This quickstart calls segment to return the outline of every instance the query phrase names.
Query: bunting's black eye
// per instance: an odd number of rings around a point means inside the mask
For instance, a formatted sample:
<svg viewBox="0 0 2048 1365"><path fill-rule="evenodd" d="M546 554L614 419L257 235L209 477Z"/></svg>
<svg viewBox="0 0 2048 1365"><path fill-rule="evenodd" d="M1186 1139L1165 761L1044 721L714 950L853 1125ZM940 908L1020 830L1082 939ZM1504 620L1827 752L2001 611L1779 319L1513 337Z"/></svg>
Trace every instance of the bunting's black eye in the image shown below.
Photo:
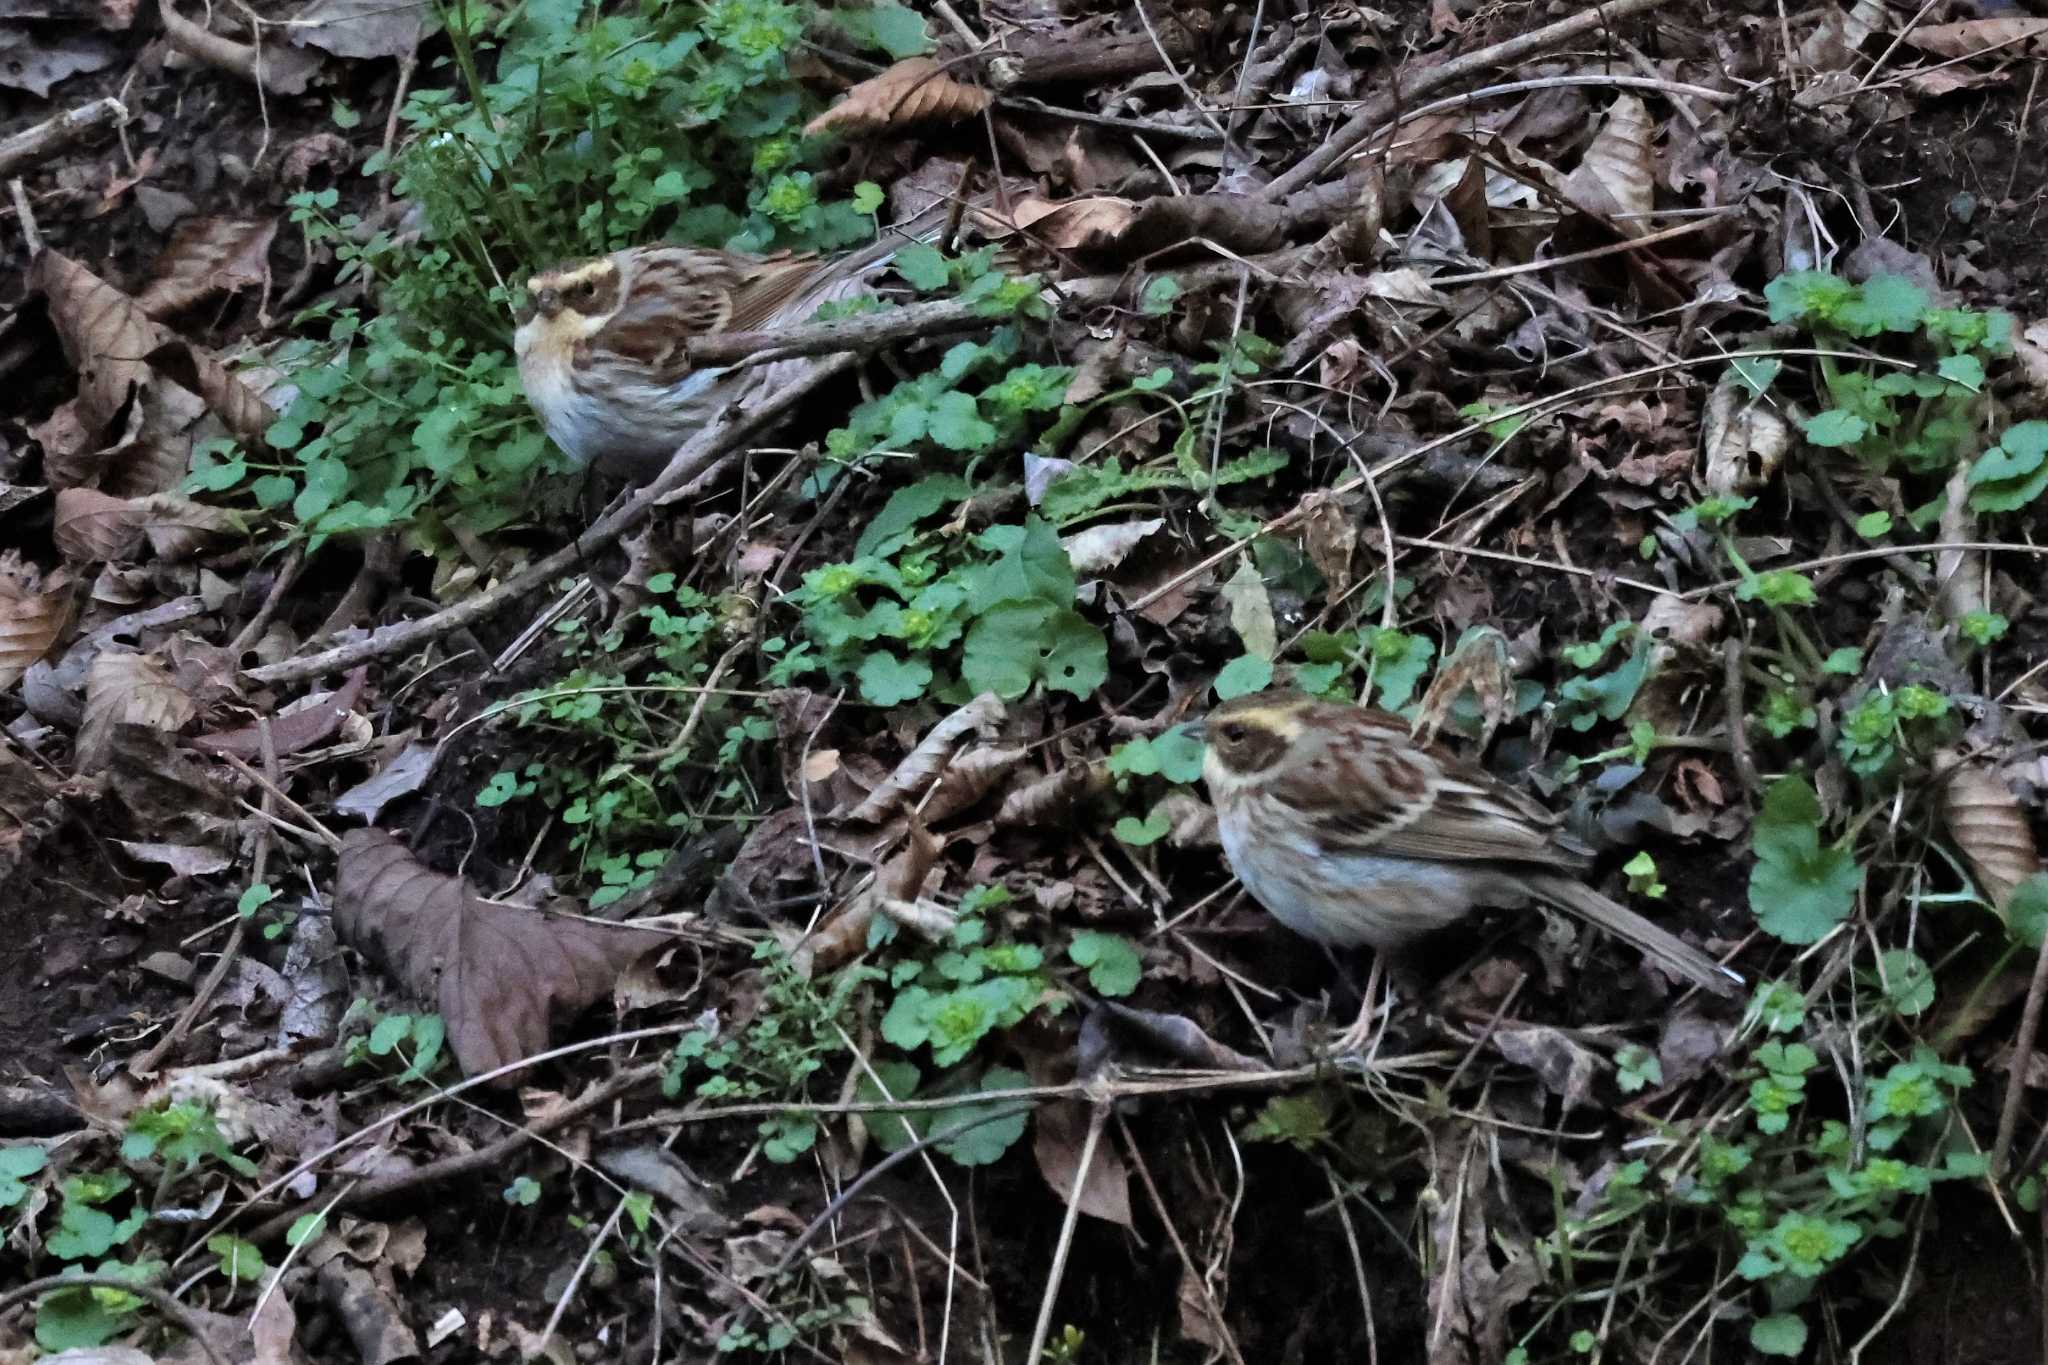
<svg viewBox="0 0 2048 1365"><path fill-rule="evenodd" d="M1222 727L1222 735L1226 741L1234 743L1242 741L1246 735L1245 727L1241 724L1231 723Z"/></svg>

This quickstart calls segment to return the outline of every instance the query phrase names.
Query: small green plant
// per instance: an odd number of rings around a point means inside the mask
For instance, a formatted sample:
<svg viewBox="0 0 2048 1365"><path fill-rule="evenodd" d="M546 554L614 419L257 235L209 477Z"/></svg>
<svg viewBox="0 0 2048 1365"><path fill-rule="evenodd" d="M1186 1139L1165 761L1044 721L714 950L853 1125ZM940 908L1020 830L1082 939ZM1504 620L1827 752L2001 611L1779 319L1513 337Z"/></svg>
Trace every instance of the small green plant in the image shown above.
<svg viewBox="0 0 2048 1365"><path fill-rule="evenodd" d="M1894 691L1872 691L1842 717L1839 749L1850 770L1868 781L1894 776L1908 752L1926 753L1947 738L1952 727L1951 704L1945 696L1924 687L1909 684Z"/></svg>
<svg viewBox="0 0 2048 1365"><path fill-rule="evenodd" d="M430 1077L445 1058L446 1026L440 1014L382 1013L367 1001L359 999L352 1004L347 1023L363 1018L370 1027L348 1037L343 1060L346 1066L366 1065L374 1061L400 1064L401 1068L393 1077L394 1083L403 1084Z"/></svg>
<svg viewBox="0 0 2048 1365"><path fill-rule="evenodd" d="M1831 355L1815 360L1817 395L1828 405L1804 423L1804 437L1814 445L1846 450L1876 471L1943 476L1969 454L1983 419L1987 364L2011 355L2012 322L2007 314L1935 307L1923 287L1903 277L1879 274L1857 285L1823 272L1791 272L1769 283L1764 290L1772 323L1799 325L1824 350L1855 343L1885 346L1909 367L1848 362ZM1748 372L1766 385L1775 372L1758 366Z"/></svg>

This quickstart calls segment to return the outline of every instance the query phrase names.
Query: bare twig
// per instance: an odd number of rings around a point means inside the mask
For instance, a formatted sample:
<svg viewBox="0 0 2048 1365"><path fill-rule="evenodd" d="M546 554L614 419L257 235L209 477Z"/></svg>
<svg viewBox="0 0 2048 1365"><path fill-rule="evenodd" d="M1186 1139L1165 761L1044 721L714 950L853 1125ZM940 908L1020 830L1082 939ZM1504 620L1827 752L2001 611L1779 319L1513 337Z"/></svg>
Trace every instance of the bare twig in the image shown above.
<svg viewBox="0 0 2048 1365"><path fill-rule="evenodd" d="M31 167L101 127L125 122L129 112L119 100L110 97L101 99L54 116L0 141L0 175L7 175Z"/></svg>
<svg viewBox="0 0 2048 1365"><path fill-rule="evenodd" d="M27 259L32 260L41 252L43 245L34 213L28 200L22 180L18 177L8 180L9 194L15 208L23 239Z"/></svg>
<svg viewBox="0 0 2048 1365"><path fill-rule="evenodd" d="M1990 1168L1993 1179L2003 1178L2015 1134L2022 1101L2026 1092L2026 1072L2033 1058L2044 1000L2048 995L2048 937L2041 945L2025 999L2019 1030L2013 1041L2007 1086L1991 1156Z"/></svg>
<svg viewBox="0 0 2048 1365"><path fill-rule="evenodd" d="M1666 0L1614 0L1610 3L1596 5L1563 20L1424 69L1405 82L1397 81L1356 113L1315 152L1260 190L1261 196L1276 201L1319 180L1368 139L1392 114L1429 93L1445 88L1486 69L1516 67L1537 54L1563 45L1605 26L1659 7Z"/></svg>

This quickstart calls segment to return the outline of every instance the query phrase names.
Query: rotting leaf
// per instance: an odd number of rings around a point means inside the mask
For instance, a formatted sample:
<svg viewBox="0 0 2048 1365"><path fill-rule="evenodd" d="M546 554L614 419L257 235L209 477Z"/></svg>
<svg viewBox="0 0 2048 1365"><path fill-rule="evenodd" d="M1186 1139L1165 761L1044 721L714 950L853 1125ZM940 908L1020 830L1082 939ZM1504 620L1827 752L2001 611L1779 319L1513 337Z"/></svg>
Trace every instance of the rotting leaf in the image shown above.
<svg viewBox="0 0 2048 1365"><path fill-rule="evenodd" d="M1507 638L1493 627L1474 627L1465 633L1429 685L1419 703L1414 724L1415 735L1426 743L1434 742L1437 733L1469 690L1477 706L1481 727L1479 746L1485 749L1500 724L1515 713L1515 690Z"/></svg>
<svg viewBox="0 0 2048 1365"><path fill-rule="evenodd" d="M2043 869L2028 817L2003 780L1988 764L1969 760L1951 751L1940 756L1936 763L1950 766L1941 795L1941 809L1950 833L1985 897L2004 918L2014 889Z"/></svg>
<svg viewBox="0 0 2048 1365"><path fill-rule="evenodd" d="M210 354L182 340L174 340L151 351L145 358L153 369L197 395L236 439L255 452L269 450L265 434L278 415L257 393Z"/></svg>
<svg viewBox="0 0 2048 1365"><path fill-rule="evenodd" d="M930 794L919 806L920 818L935 824L975 805L1013 771L1025 757L1026 749L1014 747L1000 748L975 748L959 754L944 769L933 784Z"/></svg>
<svg viewBox="0 0 2048 1365"><path fill-rule="evenodd" d="M313 746L335 733L354 708L367 679L367 667L358 667L347 676L339 689L311 696L289 707L270 722L270 740L276 754L282 758ZM263 756L262 726L251 725L234 730L198 736L189 741L191 747L211 752L232 754L250 762Z"/></svg>
<svg viewBox="0 0 2048 1365"><path fill-rule="evenodd" d="M1721 378L1709 398L1702 416L1703 479L1709 492L1719 496L1744 494L1770 483L1790 446L1791 430L1776 410L1756 398L1732 366Z"/></svg>
<svg viewBox="0 0 2048 1365"><path fill-rule="evenodd" d="M335 928L342 939L382 965L423 1001L432 1003L445 1020L450 1045L466 1076L479 1075L547 1049L554 1026L607 993L619 972L636 958L668 941L665 935L486 902L461 879L429 870L392 834L367 828L344 835L335 884ZM496 1083L514 1084L510 1075Z"/></svg>
<svg viewBox="0 0 2048 1365"><path fill-rule="evenodd" d="M12 688L30 666L43 657L60 637L70 617L73 597L71 575L61 567L44 574L21 559L17 551L0 552L0 693Z"/></svg>
<svg viewBox="0 0 2048 1365"><path fill-rule="evenodd" d="M1128 1169L1107 1134L1098 1138L1084 1179L1080 1179L1080 1163L1090 1124L1090 1105L1079 1099L1058 1099L1042 1105L1036 1110L1033 1152L1040 1174L1062 1205L1074 1201L1081 1213L1128 1228L1132 1226Z"/></svg>
<svg viewBox="0 0 2048 1365"><path fill-rule="evenodd" d="M807 137L830 133L849 137L917 123L956 122L980 115L990 102L988 92L956 80L938 62L927 56L911 56L848 89L841 101L811 120L803 130Z"/></svg>

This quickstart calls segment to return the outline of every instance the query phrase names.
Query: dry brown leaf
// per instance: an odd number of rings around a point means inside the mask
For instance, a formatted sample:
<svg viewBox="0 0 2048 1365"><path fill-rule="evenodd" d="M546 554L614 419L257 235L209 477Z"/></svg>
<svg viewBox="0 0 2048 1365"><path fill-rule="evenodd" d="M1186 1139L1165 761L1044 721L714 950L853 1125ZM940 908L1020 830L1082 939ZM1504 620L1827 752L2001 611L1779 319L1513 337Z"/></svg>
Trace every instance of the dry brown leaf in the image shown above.
<svg viewBox="0 0 2048 1365"><path fill-rule="evenodd" d="M939 823L973 806L1015 769L1025 756L1023 748L976 748L957 755L945 768L933 784L930 795L917 807L921 820L932 823Z"/></svg>
<svg viewBox="0 0 2048 1365"><path fill-rule="evenodd" d="M321 68L321 59L308 51L271 44L260 47L216 34L178 14L168 0L159 0L159 13L166 35L172 46L188 56L262 86L275 94L292 95L303 93L312 78Z"/></svg>
<svg viewBox="0 0 2048 1365"><path fill-rule="evenodd" d="M155 263L152 278L136 296L135 302L148 317L161 320L210 298L262 283L268 274L267 255L277 229L276 219L254 220L215 217L182 220Z"/></svg>
<svg viewBox="0 0 2048 1365"><path fill-rule="evenodd" d="M995 693L984 693L938 722L911 752L902 759L889 777L849 814L848 819L861 822L879 822L901 806L912 805L945 768L961 738L971 730L990 731L1002 722L1007 710Z"/></svg>
<svg viewBox="0 0 2048 1365"><path fill-rule="evenodd" d="M1460 699L1469 689L1477 705L1483 725L1479 743L1483 750L1501 723L1514 715L1515 692L1508 640L1498 629L1482 626L1467 632L1438 671L1419 702L1413 730L1425 742L1432 742Z"/></svg>
<svg viewBox="0 0 2048 1365"><path fill-rule="evenodd" d="M1301 525L1303 547L1312 562L1328 581L1332 600L1341 599L1353 581L1352 569L1358 541L1358 524L1340 499L1320 490L1303 499L1305 511Z"/></svg>
<svg viewBox="0 0 2048 1365"><path fill-rule="evenodd" d="M60 637L70 617L73 597L71 575L62 567L45 574L21 559L17 551L0 552L0 693L12 688L32 664L42 658Z"/></svg>
<svg viewBox="0 0 2048 1365"><path fill-rule="evenodd" d="M808 137L830 132L849 137L918 123L955 122L980 115L991 102L987 92L954 79L938 61L920 56L903 59L884 71L851 87L838 103L809 122L803 130Z"/></svg>
<svg viewBox="0 0 2048 1365"><path fill-rule="evenodd" d="M1954 764L1941 794L1942 813L1954 840L1987 899L2003 916L2014 888L2043 869L2028 817L1997 772L1987 764L1949 751L1936 761Z"/></svg>
<svg viewBox="0 0 2048 1365"><path fill-rule="evenodd" d="M332 736L352 712L367 678L367 667L359 667L346 677L342 686L334 691L315 694L285 709L270 724L270 744L279 757L298 753ZM230 731L201 735L189 741L191 747L210 752L233 754L247 761L259 760L265 751L261 726L253 725Z"/></svg>
<svg viewBox="0 0 2048 1365"><path fill-rule="evenodd" d="M1907 33L1905 42L1927 52L1947 58L1964 58L1996 50L2002 58L2048 55L2048 18L2010 17L1969 20L1947 24L1915 27Z"/></svg>
<svg viewBox="0 0 2048 1365"><path fill-rule="evenodd" d="M1039 1172L1062 1205L1074 1199L1081 1213L1128 1228L1132 1226L1128 1169L1107 1134L1097 1139L1085 1179L1077 1179L1090 1122L1090 1106L1082 1100L1062 1099L1043 1104L1035 1113L1033 1151ZM1077 1182L1080 1186L1077 1200L1074 1193Z"/></svg>
<svg viewBox="0 0 2048 1365"><path fill-rule="evenodd" d="M1624 93L1610 106L1579 167L1564 182L1565 199L1586 211L1612 221L1622 214L1643 215L1654 209L1654 154L1651 143L1655 130L1642 99ZM1615 223L1623 231L1638 235L1649 230L1648 224L1636 219Z"/></svg>
<svg viewBox="0 0 2048 1365"><path fill-rule="evenodd" d="M77 765L80 772L95 772L107 759L114 726L128 724L173 734L197 716L197 706L156 661L145 655L108 649L96 655L87 676L83 719L78 736Z"/></svg>
<svg viewBox="0 0 2048 1365"><path fill-rule="evenodd" d="M866 949L869 927L876 909L889 902L918 902L942 846L920 821L912 824L903 848L877 872L872 883L846 903L803 942L791 955L800 972L805 975L833 969Z"/></svg>
<svg viewBox="0 0 2048 1365"><path fill-rule="evenodd" d="M68 562L79 563L133 561L142 546L145 514L139 503L83 488L64 488L56 494L52 533L55 544Z"/></svg>
<svg viewBox="0 0 2048 1365"><path fill-rule="evenodd" d="M490 903L474 893L462 879L427 869L393 835L379 829L353 830L343 838L335 887L335 928L342 939L370 957L443 1015L451 1048L466 1075L476 1076L547 1049L553 1027L608 993L619 972L636 958L668 941L662 934ZM515 1078L507 1075L495 1083L510 1086Z"/></svg>
<svg viewBox="0 0 2048 1365"><path fill-rule="evenodd" d="M1082 802L1109 789L1113 782L1106 763L1072 764L1014 789L1006 795L995 818L996 825L1006 827L1030 827L1067 823Z"/></svg>
<svg viewBox="0 0 2048 1365"><path fill-rule="evenodd" d="M209 353L182 340L174 340L151 351L145 358L151 366L168 378L197 395L236 439L258 451L268 449L265 434L277 415L252 388Z"/></svg>
<svg viewBox="0 0 2048 1365"><path fill-rule="evenodd" d="M976 210L974 217L977 228L991 240L1000 241L1021 233L1033 241L1057 251L1101 250L1115 243L1128 230L1140 207L1136 200L1104 195L1060 201L1032 193L1013 199L1006 214L993 207Z"/></svg>
<svg viewBox="0 0 2048 1365"><path fill-rule="evenodd" d="M142 358L157 345L162 336L133 300L72 260L47 249L38 255L29 271L29 286L44 295L66 359L79 374L80 418L89 433L105 433L129 401L132 392L148 387L151 372Z"/></svg>
<svg viewBox="0 0 2048 1365"><path fill-rule="evenodd" d="M212 507L174 493L162 492L139 499L136 504L141 516L141 528L158 558L171 562L192 558L222 538L243 533L247 529L241 518L229 510Z"/></svg>
<svg viewBox="0 0 2048 1365"><path fill-rule="evenodd" d="M1771 483L1791 443L1788 425L1774 409L1757 400L1731 369L1723 374L1709 398L1702 419L1703 480L1711 493L1718 495L1742 494Z"/></svg>
<svg viewBox="0 0 2048 1365"><path fill-rule="evenodd" d="M1119 523L1105 523L1062 538L1061 542L1075 574L1083 579L1114 570L1147 537L1165 527L1165 518L1150 518Z"/></svg>

